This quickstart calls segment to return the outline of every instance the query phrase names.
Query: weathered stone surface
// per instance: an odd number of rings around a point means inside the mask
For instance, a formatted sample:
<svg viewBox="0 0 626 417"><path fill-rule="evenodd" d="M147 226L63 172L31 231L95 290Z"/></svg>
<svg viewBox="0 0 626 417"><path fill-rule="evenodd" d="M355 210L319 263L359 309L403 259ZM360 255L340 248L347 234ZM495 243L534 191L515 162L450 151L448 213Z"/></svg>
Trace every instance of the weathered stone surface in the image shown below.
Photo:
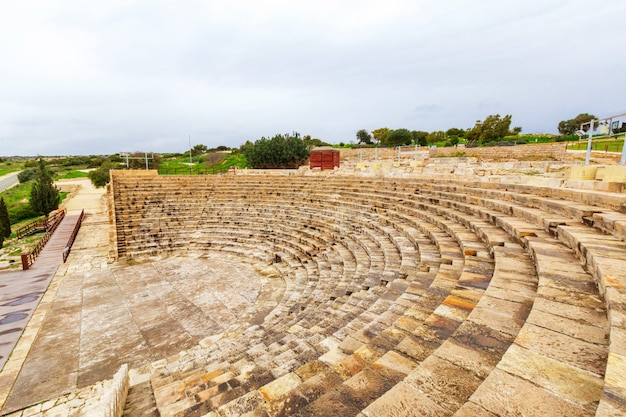
<svg viewBox="0 0 626 417"><path fill-rule="evenodd" d="M442 417L452 415L451 412L443 408L412 386L404 382L400 382L384 395L365 408L362 412L365 416L370 417L386 416L393 417L423 416Z"/></svg>
<svg viewBox="0 0 626 417"><path fill-rule="evenodd" d="M496 368L471 397L471 401L488 411L496 415L536 417L554 415L556 409L559 415L578 417L593 415L596 406L584 406L570 402L559 395L543 388L538 387L533 383L507 373Z"/></svg>
<svg viewBox="0 0 626 417"><path fill-rule="evenodd" d="M521 346L539 353L548 357L599 375L604 375L608 351L606 346L594 344L543 328L528 323L520 332L517 337L515 342Z"/></svg>
<svg viewBox="0 0 626 417"><path fill-rule="evenodd" d="M414 371L404 380L405 383L416 388L420 392L427 396L431 400L452 413L461 407L467 400L481 383L483 381L470 371L437 356L431 355Z"/></svg>
<svg viewBox="0 0 626 417"><path fill-rule="evenodd" d="M602 393L604 382L603 378L567 364L536 353L532 351L513 344L508 350L506 354L498 365L498 369L504 370L510 374L518 376L548 390L584 406L593 406L599 399Z"/></svg>

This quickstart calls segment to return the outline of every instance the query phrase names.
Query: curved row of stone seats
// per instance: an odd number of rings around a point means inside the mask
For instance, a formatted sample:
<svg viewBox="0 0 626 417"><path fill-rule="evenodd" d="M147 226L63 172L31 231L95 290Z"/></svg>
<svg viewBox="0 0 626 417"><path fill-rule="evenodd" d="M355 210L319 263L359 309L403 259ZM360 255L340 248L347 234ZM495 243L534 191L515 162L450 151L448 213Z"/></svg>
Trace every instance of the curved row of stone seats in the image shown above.
<svg viewBox="0 0 626 417"><path fill-rule="evenodd" d="M509 212L527 219L536 225L546 228L556 235L560 241L572 249L590 274L594 277L604 299L608 313L610 332L609 354L605 377L604 393L599 409L603 413L621 412L621 403L626 397L626 390L622 389L626 381L623 376L626 369L626 361L624 345L626 334L622 312L626 309L626 293L624 289L623 272L626 268L626 244L624 244L624 214L612 211L613 208L624 209L623 201L626 200L623 195L610 195L604 200L596 193L583 195L583 203L575 203L544 198L538 199L507 191L507 199L519 204L495 201L497 197L502 198L502 191L478 191L473 187L464 187L462 192L455 186L455 194L438 192L439 196L458 200L460 195L469 195L473 204L492 208L501 213ZM531 207L520 207L519 203L528 200ZM563 217L556 220L545 221L554 217L554 212ZM528 187L518 187L517 191L529 192ZM586 201L593 201L597 206L588 205ZM476 197L484 194L490 199ZM449 185L439 187L447 190Z"/></svg>
<svg viewBox="0 0 626 417"><path fill-rule="evenodd" d="M499 250L509 249L510 248L506 245L512 244L514 243L507 242L506 243L502 237L503 236L494 236L492 239L493 242L497 242L498 243L494 249L493 247L489 250L495 252L493 253L498 253ZM413 375L413 379L408 379L412 383L410 384L407 382L405 385L408 384L407 386L415 385L415 381L419 381L419 375L426 375L423 373L427 371L423 370L429 368L424 368L420 366L419 369L421 370L419 371L416 370L412 375ZM367 372L369 372L369 374L363 373L358 376L364 378L364 380L367 380L371 379L372 372L377 373L372 370L375 368L369 367ZM452 221L455 221L463 220L463 217L459 215L454 212L449 212L448 215L448 219L452 219L456 218L456 219ZM367 356L371 358L372 355L368 355L364 353L370 351L367 349L359 351L360 356L359 355L353 356L355 355L351 355L347 356L350 357L354 360L359 357L365 356ZM335 390L333 392L334 394L331 395L331 398L324 398L323 400L315 402L319 407L321 405L319 404L324 404L326 400L332 402L332 395L338 395L335 393L339 392L342 392L342 389L337 390L339 391ZM348 337L349 336L340 336L343 337L344 343L344 348L347 349L349 344L352 343ZM423 362L431 361L431 362L435 360L437 356L433 356L434 354L427 356L425 361ZM393 214L397 220L398 216L402 216L406 219L405 209L404 211L403 209L402 213L398 213L398 215ZM481 309L475 309L470 313L469 317L471 317L474 312L477 317L481 317L480 316L477 312ZM452 339L451 339L444 341L444 343L440 346L447 346L452 343ZM479 406L477 402L470 402L468 406L466 407L473 407L471 406L477 407ZM436 212L436 206L435 206L424 211L431 212ZM394 355L390 353L382 356L380 357L382 358L386 358L386 360L388 360L390 356ZM315 405L310 405L312 406L307 406L309 411L313 410L317 410ZM348 385L341 383L343 384L340 384L344 386L343 391L348 390L350 387L349 383ZM372 202L370 196L368 196L369 202L373 205L379 206L378 205L376 201ZM298 379L291 374L291 373L287 374L284 375L291 375L286 379L290 378L293 378L292 382ZM457 329L458 333L468 321L463 321L464 324ZM479 232L483 230L485 227L484 225L477 228ZM382 189L378 190L382 195L385 191L383 187L379 187ZM393 378L388 375L387 381L391 381L395 379ZM384 395L380 397L380 401L384 401L385 395ZM473 224L466 221L465 224L467 226ZM251 396L257 398L257 394L252 393ZM496 261L496 272L498 269L498 264ZM453 230L448 226L447 227L448 231L449 231ZM492 288L491 284L487 289L488 290ZM365 413L369 413L366 408L364 412ZM427 206L419 206L420 209L425 207ZM448 360L445 355L443 355L445 360ZM403 385L400 385L397 386L407 388ZM386 352L394 352L396 351L390 350ZM387 211L388 213L390 205L388 206ZM459 336L459 339L462 340L462 336ZM366 341L371 340L366 338L364 341ZM365 404L361 402L360 405L365 405ZM385 210L383 205L380 206ZM344 333L346 333L345 328L343 332ZM371 407L375 407L374 403ZM493 298L498 299L498 296ZM475 220L474 224L477 224ZM402 225L398 227L402 228ZM496 287L492 287L496 289L498 288ZM493 302L493 299L489 301ZM295 375L298 375L297 371ZM487 389L483 388L483 391ZM265 392L269 390L266 390L262 392ZM380 226L378 229L381 230ZM302 379L301 375L299 378ZM499 290L502 292L502 289ZM468 327L470 325L468 324L467 324ZM386 204L388 203L384 203L382 204ZM416 218L420 218L418 217L416 216ZM356 337L360 337L362 336L358 336ZM358 381L354 381L352 382L356 382ZM358 350L362 348L357 349ZM441 358L440 355L439 358ZM494 232L496 231L491 231ZM458 232L461 233L463 232ZM495 273L494 276L496 275ZM378 303L381 304L383 303ZM283 382L285 381L280 381ZM309 396L310 398L310 393ZM449 409L448 412L450 411Z"/></svg>
<svg viewBox="0 0 626 417"><path fill-rule="evenodd" d="M588 250L589 246L585 246L584 237L591 237L591 242L596 243L595 248L605 252L611 251L613 259L609 262L605 261L604 265L608 268L613 267L612 271L623 270L624 263L618 261L616 269L615 264L616 257L623 260L624 246L621 241L611 241L612 237L608 237L597 231L583 225L573 226L567 224L567 220L571 222L571 218L566 220L556 227L561 241L565 241L571 248L587 248L588 255L593 257L593 250ZM615 399L622 395L619 388L620 384L618 375L623 371L619 359L613 359L619 351L623 337L623 329L611 323L611 352L605 378L607 382L604 386L603 398L598 413L604 413L615 408ZM516 223L514 227L509 226L512 233L516 233L519 240L528 235L537 235L532 230L533 225L523 224L516 220L508 224ZM579 212L597 212L604 209L596 207L589 208L578 205L575 210L580 214L573 220L583 220L585 216ZM500 210L506 213L510 212L519 214L520 210L528 210L523 208L509 206L508 210ZM551 215L544 211L543 215L525 216L529 218L541 219ZM611 306L610 296L606 300L610 318L611 311L615 309L615 305ZM496 218L501 225L504 217L488 213L487 217ZM437 193L438 197L435 201L431 197L429 201L434 201L440 204L446 204L440 198L442 193ZM580 250L577 254L587 265L591 265ZM475 207L468 203L465 211L476 211ZM593 273L599 282L607 281L599 277L600 273ZM545 226L545 221L539 219L538 226ZM476 197L471 196L472 204L477 205ZM564 233L569 237L570 243L563 238ZM451 201L459 200L458 195L454 195ZM508 203L498 203L496 205L502 206ZM593 280L587 284L593 287ZM622 308L618 304L617 312ZM455 209L459 209L459 205L455 205ZM602 259L602 254L597 257ZM521 226L526 230L520 230ZM596 245L601 242L600 246Z"/></svg>
<svg viewBox="0 0 626 417"><path fill-rule="evenodd" d="M440 210L440 209L437 204L437 206L433 206L429 207L429 210L427 211L435 211ZM543 262L538 262L539 264L543 264ZM457 218L458 218L458 216L454 216ZM375 413L372 415L376 415ZM484 228L485 227L481 228L484 229Z"/></svg>
<svg viewBox="0 0 626 417"><path fill-rule="evenodd" d="M527 225L526 227L528 227Z"/></svg>

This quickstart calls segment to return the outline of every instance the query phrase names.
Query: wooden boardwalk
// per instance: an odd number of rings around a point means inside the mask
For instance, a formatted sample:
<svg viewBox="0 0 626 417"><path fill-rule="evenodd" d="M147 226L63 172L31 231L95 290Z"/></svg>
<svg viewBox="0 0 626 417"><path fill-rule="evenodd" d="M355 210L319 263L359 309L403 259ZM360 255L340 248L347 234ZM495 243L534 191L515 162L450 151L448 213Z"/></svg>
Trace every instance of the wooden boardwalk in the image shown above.
<svg viewBox="0 0 626 417"><path fill-rule="evenodd" d="M62 253L80 215L73 214L65 217L29 270L11 271L0 272L0 369L3 367L46 290L59 265L63 262Z"/></svg>

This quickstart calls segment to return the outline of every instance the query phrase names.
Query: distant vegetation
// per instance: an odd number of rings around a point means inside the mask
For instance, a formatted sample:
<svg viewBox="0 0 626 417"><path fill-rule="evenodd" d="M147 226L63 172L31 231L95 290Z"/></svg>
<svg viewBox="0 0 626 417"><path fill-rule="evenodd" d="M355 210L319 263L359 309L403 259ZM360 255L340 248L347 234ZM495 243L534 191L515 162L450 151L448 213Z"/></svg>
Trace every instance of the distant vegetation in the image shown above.
<svg viewBox="0 0 626 417"><path fill-rule="evenodd" d="M50 212L57 209L59 207L60 199L60 190L54 185L51 173L48 171L44 160L40 158L38 161L38 171L31 189L29 203L33 211L39 215L47 217Z"/></svg>
<svg viewBox="0 0 626 417"><path fill-rule="evenodd" d="M254 142L247 141L240 149L246 158L249 165L254 168L297 168L304 163L309 156L310 146L302 139L297 132L292 134L278 134L270 138L263 137Z"/></svg>

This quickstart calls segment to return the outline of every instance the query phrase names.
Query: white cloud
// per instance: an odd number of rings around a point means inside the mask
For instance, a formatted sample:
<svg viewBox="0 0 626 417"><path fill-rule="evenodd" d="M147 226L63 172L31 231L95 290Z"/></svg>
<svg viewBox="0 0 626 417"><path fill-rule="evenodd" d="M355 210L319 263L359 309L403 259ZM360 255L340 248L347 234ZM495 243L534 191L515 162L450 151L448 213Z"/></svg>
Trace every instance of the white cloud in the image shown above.
<svg viewBox="0 0 626 417"><path fill-rule="evenodd" d="M626 111L623 104L626 32L622 29L626 6L622 1L609 0L593 5L587 2L559 0L514 2L445 0L437 1L198 1L114 1L100 2L27 0L0 5L0 155L37 154L108 153L126 150L184 151L189 133L196 144L237 146L249 139L295 130L332 142L353 140L356 130L389 127L430 131L469 126L491 113L513 114L513 125L521 125L525 132L555 131L559 121L585 111L602 116Z"/></svg>

